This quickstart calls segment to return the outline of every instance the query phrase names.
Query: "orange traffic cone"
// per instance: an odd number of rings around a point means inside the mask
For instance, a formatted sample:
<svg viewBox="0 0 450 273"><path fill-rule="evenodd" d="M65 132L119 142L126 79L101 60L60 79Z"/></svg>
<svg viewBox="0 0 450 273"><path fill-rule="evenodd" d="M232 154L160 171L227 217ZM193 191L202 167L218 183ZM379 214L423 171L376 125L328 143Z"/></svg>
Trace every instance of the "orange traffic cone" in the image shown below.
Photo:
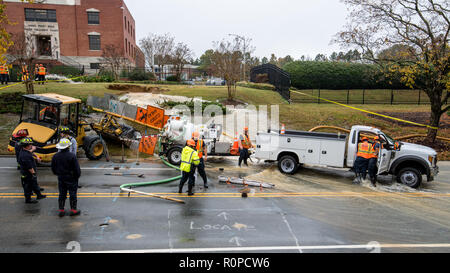
<svg viewBox="0 0 450 273"><path fill-rule="evenodd" d="M283 135L286 134L285 124L282 124L281 134Z"/></svg>
<svg viewBox="0 0 450 273"><path fill-rule="evenodd" d="M231 151L230 150L231 155L239 155L239 143L238 138L236 133L235 136L233 144Z"/></svg>

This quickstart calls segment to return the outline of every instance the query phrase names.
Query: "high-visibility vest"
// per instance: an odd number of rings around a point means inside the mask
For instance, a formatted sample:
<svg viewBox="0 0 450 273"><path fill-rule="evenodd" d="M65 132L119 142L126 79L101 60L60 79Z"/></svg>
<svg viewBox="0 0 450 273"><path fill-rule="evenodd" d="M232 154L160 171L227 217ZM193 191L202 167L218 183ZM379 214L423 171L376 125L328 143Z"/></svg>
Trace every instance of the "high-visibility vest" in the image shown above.
<svg viewBox="0 0 450 273"><path fill-rule="evenodd" d="M25 73L23 74L28 73L28 71L27 66L22 66L22 73Z"/></svg>
<svg viewBox="0 0 450 273"><path fill-rule="evenodd" d="M373 158L373 156L375 153L374 149L372 144L367 142L363 142L358 145L358 151L357 156L360 157L368 159Z"/></svg>
<svg viewBox="0 0 450 273"><path fill-rule="evenodd" d="M203 140L199 140L195 143L197 143L196 146L196 148L199 158L203 158L204 143Z"/></svg>
<svg viewBox="0 0 450 273"><path fill-rule="evenodd" d="M5 71L5 66L1 65L0 68L0 74L6 74Z"/></svg>
<svg viewBox="0 0 450 273"><path fill-rule="evenodd" d="M183 149L182 153L180 169L184 172L190 173L189 172L191 171L191 166L193 163L196 167L197 166L200 164L200 159L197 152L192 148L188 146L187 146Z"/></svg>
<svg viewBox="0 0 450 273"><path fill-rule="evenodd" d="M251 148L251 142L248 136L246 135L244 135L244 140L242 140L242 145L244 149L247 149Z"/></svg>
<svg viewBox="0 0 450 273"><path fill-rule="evenodd" d="M39 67L39 75L46 75L46 68L44 67Z"/></svg>
<svg viewBox="0 0 450 273"><path fill-rule="evenodd" d="M55 108L54 107L50 107L48 106L46 107L42 110L40 112L40 119L42 120L44 117L46 112L49 111L55 114L56 114Z"/></svg>

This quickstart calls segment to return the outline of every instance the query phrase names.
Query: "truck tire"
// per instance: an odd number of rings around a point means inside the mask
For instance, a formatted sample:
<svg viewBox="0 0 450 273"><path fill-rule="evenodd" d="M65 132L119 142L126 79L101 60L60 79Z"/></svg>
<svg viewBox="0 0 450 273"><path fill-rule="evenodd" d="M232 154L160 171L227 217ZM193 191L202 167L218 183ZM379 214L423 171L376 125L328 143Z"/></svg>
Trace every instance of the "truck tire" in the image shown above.
<svg viewBox="0 0 450 273"><path fill-rule="evenodd" d="M298 163L296 159L293 156L287 155L281 158L278 163L278 167L281 173L285 174L292 175L296 173L298 169Z"/></svg>
<svg viewBox="0 0 450 273"><path fill-rule="evenodd" d="M91 160L100 160L103 156L105 152L105 150L102 142L98 136L93 136L91 137L86 137L84 143L83 148L85 152L87 158Z"/></svg>
<svg viewBox="0 0 450 273"><path fill-rule="evenodd" d="M420 171L414 168L408 167L400 170L397 174L397 181L412 188L417 188L421 185L422 181L422 175Z"/></svg>
<svg viewBox="0 0 450 273"><path fill-rule="evenodd" d="M179 147L173 147L175 148L171 148L167 153L167 157L169 161L172 165L178 166L181 165L181 161L182 149Z"/></svg>

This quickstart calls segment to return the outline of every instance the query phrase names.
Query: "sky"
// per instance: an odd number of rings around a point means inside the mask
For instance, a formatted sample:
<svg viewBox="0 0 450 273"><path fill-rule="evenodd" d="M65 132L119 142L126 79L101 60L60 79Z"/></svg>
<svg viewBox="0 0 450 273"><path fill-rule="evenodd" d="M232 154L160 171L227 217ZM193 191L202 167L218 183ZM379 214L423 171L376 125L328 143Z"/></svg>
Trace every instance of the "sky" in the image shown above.
<svg viewBox="0 0 450 273"><path fill-rule="evenodd" d="M195 53L195 57L199 58L207 49L213 48L213 42L228 38L230 33L252 38L252 44L256 49L253 55L261 58L265 56L269 58L273 52L278 58L290 55L295 59L299 59L303 55L313 57L320 53L329 55L334 51L343 50L337 45L330 45L331 40L336 33L343 29L348 12L346 6L338 0L158 0L124 0L136 21L136 37L138 41L150 33L162 34L169 33L175 37L176 41L186 43Z"/></svg>

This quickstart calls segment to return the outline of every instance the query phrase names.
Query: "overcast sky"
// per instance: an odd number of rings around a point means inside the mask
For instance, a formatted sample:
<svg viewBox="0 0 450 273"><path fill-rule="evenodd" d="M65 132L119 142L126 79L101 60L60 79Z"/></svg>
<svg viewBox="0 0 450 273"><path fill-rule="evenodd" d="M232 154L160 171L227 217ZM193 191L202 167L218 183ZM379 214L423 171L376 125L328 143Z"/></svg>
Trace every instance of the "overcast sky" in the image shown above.
<svg viewBox="0 0 450 273"><path fill-rule="evenodd" d="M319 52L329 55L334 51L340 51L339 45L329 45L333 35L343 28L348 13L346 7L338 0L159 0L124 0L136 21L136 33L138 41L150 33L171 33L177 41L186 43L194 50L196 57L200 57L204 51L212 47L212 42L221 40L227 37L229 33L239 34L253 39L252 43L256 50L254 55L261 57L265 56L270 57L270 53L274 53L279 57L290 55L297 60L303 55L308 55L314 58Z"/></svg>

